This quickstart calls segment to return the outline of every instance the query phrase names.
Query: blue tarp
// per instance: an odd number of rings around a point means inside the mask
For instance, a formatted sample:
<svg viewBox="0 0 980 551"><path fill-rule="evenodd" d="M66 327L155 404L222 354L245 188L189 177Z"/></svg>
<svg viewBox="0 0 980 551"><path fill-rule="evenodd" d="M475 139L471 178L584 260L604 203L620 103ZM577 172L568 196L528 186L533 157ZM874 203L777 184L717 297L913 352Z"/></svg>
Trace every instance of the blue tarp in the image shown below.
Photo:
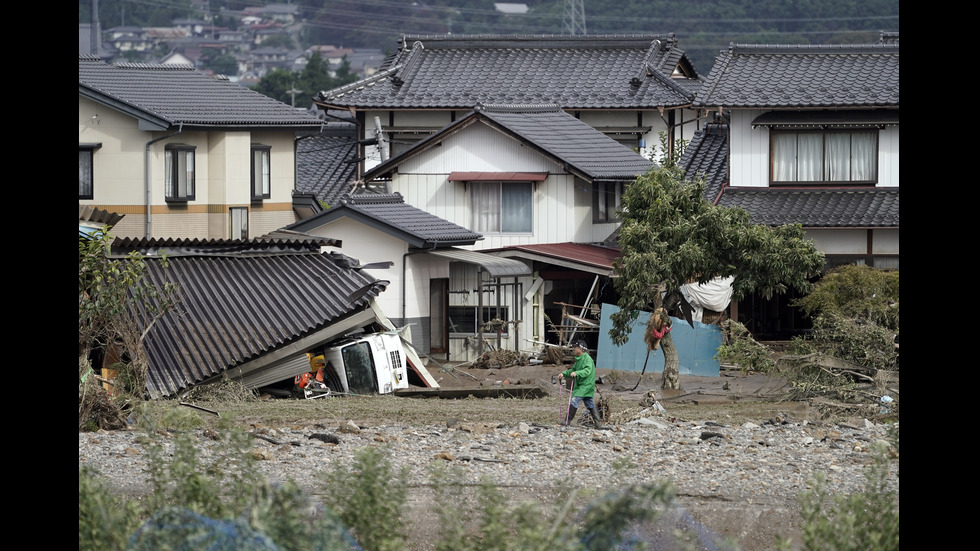
<svg viewBox="0 0 980 551"><path fill-rule="evenodd" d="M720 327L694 322L694 329L685 320L672 317L673 322L671 335L678 351L679 361L679 374L720 377L720 363L715 357L723 339ZM596 367L600 368L639 372L643 369L647 354L646 345L642 336L651 313L642 311L633 325L629 340L624 346L615 346L608 335L612 326L611 315L619 311L618 306L611 304L602 304L597 350ZM663 348L651 352L646 367L646 373L662 373L664 368Z"/></svg>

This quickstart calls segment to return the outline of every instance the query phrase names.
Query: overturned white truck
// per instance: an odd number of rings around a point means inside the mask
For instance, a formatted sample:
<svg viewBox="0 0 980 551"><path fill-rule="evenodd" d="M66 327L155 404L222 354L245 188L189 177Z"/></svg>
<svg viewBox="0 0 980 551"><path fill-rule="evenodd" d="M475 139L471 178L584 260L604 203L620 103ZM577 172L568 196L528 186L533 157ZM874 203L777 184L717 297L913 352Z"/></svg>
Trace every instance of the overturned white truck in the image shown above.
<svg viewBox="0 0 980 551"><path fill-rule="evenodd" d="M405 345L397 331L355 334L327 344L306 354L310 369L290 379L260 389L273 395L312 398L334 395L355 395L390 394L399 389L407 389L412 385L423 387L438 387L412 349Z"/></svg>

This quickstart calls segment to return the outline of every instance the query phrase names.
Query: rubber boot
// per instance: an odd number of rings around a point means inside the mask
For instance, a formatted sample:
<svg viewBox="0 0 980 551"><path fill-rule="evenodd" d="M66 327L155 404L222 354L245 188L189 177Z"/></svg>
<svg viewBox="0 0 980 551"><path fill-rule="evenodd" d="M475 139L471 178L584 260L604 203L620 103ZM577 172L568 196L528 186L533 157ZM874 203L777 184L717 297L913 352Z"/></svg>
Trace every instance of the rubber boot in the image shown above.
<svg viewBox="0 0 980 551"><path fill-rule="evenodd" d="M596 407L593 407L588 410L594 422L594 427L598 429L603 428L601 424L601 417Z"/></svg>
<svg viewBox="0 0 980 551"><path fill-rule="evenodd" d="M570 406L568 410L567 420L565 424L567 425L571 425L573 419L576 413L578 408L576 407L572 407Z"/></svg>

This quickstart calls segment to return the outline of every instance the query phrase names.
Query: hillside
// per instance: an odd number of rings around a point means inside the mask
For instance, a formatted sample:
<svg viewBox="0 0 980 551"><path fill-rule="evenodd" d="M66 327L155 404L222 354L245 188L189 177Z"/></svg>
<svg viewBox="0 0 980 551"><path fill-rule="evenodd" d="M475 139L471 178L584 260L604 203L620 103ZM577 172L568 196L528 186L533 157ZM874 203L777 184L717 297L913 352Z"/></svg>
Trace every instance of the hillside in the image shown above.
<svg viewBox="0 0 980 551"><path fill-rule="evenodd" d="M833 44L874 42L881 31L899 31L899 0L818 0L798 1L772 0L582 0L526 0L522 3L496 3L491 0L430 0L422 3L391 0L298 0L289 5L296 23L289 27L299 45L326 44L347 47L393 49L400 34L575 34L626 33L674 33L699 72L707 75L719 50L727 48L730 43ZM185 0L133 3L126 0L100 0L98 4L102 30L124 25L165 27L178 18L198 18L230 29L239 24L243 10L258 10L261 6L287 3L258 0L212 0L206 3ZM79 23L90 23L92 0L79 0Z"/></svg>

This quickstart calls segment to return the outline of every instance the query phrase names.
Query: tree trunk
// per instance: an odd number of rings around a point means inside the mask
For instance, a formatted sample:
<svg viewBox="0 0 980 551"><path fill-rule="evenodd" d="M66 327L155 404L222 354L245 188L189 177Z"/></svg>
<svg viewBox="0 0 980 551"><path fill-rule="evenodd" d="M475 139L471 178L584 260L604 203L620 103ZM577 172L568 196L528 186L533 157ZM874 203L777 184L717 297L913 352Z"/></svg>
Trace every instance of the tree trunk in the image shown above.
<svg viewBox="0 0 980 551"><path fill-rule="evenodd" d="M679 389L679 359L677 349L673 342L672 335L668 332L662 339L660 343L664 356L665 362L662 380L662 389Z"/></svg>

